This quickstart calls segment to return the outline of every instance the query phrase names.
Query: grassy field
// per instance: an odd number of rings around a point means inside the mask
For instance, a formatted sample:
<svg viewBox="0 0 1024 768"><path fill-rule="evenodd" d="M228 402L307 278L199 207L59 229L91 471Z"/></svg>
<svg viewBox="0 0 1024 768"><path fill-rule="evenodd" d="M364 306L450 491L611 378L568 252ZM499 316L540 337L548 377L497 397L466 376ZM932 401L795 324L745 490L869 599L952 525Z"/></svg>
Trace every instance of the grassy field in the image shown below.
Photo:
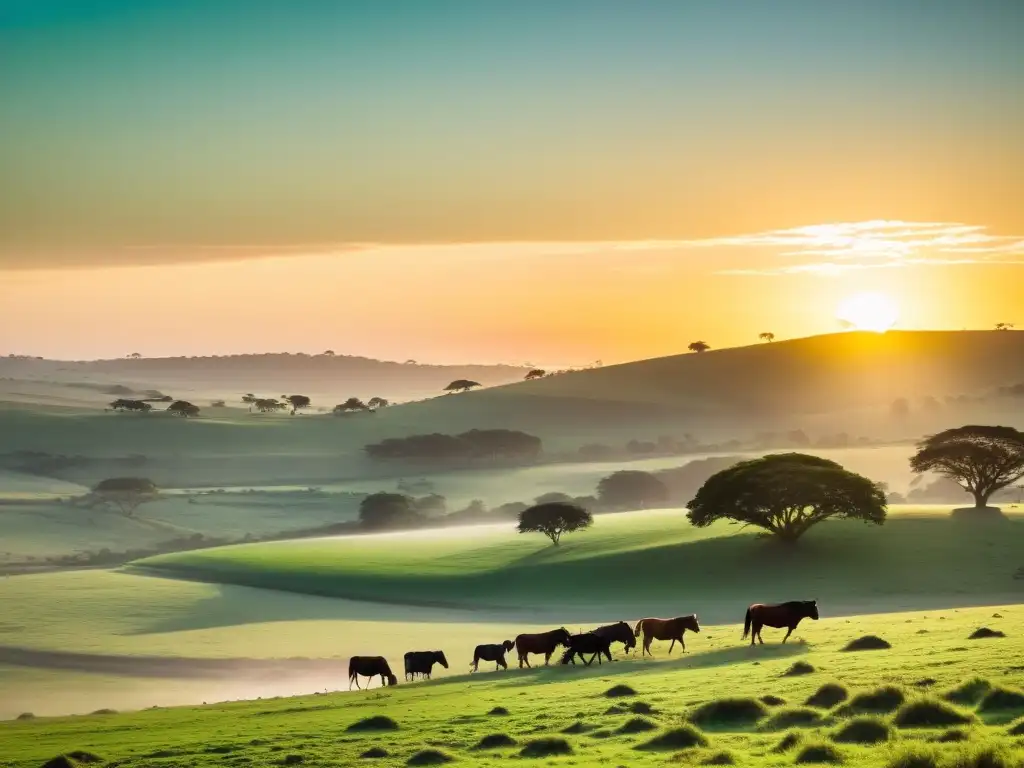
<svg viewBox="0 0 1024 768"><path fill-rule="evenodd" d="M817 761L860 767L949 766L975 768L1017 766L1024 757L1024 738L1010 733L1014 720L1024 714L1023 614L1020 605L991 608L824 619L802 625L797 643L750 648L740 641L738 626L706 627L686 657L645 661L634 659L594 668L564 667L461 676L389 689L131 713L0 723L1 764L15 768L35 768L55 755L83 750L120 766L326 765L355 764L372 748L388 755L366 764L423 765L451 759L467 765L500 765L518 754L530 764L599 765L727 764L781 766ZM884 637L891 649L853 652L842 650L850 641L868 635ZM1007 633L1004 638L967 639L980 625ZM787 675L796 662L808 665L806 675ZM615 686L628 686L621 697L609 696ZM500 747L479 749L485 737ZM489 714L499 706L508 714ZM919 762L899 762L913 755Z"/></svg>
<svg viewBox="0 0 1024 768"><path fill-rule="evenodd" d="M1013 578L1024 550L1024 516L1013 512L996 521L970 521L951 516L949 507L893 507L883 528L848 522L828 522L817 527L793 549L759 537L752 531L723 523L704 529L692 528L681 509L599 516L592 529L566 537L557 549L540 535L517 535L510 526L256 544L160 556L138 562L139 570L176 577L374 601L455 607L516 609L556 618L569 606L577 616L602 621L608 608L636 613L697 612L713 623L732 621L749 602L817 597L834 614L1016 601L1024 592L1024 583Z"/></svg>

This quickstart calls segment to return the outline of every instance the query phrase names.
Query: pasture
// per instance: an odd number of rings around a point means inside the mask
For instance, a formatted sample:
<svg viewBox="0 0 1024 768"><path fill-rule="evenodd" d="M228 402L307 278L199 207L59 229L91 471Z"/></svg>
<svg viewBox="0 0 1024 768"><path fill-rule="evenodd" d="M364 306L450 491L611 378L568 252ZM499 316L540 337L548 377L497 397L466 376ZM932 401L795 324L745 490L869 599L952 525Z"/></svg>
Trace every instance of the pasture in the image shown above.
<svg viewBox="0 0 1024 768"><path fill-rule="evenodd" d="M40 718L0 723L6 767L36 768L55 755L80 751L123 766L430 764L500 765L517 754L528 764L589 765L736 764L754 766L789 766L824 754L824 762L855 766L1017 766L1024 757L1024 742L1014 721L1024 713L1024 665L1024 612L1012 606L829 618L803 623L791 642L751 648L741 641L738 626L708 626L689 642L690 654L667 660L659 647L654 660L627 659L599 667L564 667L452 676L434 681L366 691L66 718ZM843 651L850 640L876 634L892 645L889 650ZM980 625L1005 632L1006 638L967 639ZM324 681L324 687L334 691L340 681ZM913 755L926 762L898 762Z"/></svg>

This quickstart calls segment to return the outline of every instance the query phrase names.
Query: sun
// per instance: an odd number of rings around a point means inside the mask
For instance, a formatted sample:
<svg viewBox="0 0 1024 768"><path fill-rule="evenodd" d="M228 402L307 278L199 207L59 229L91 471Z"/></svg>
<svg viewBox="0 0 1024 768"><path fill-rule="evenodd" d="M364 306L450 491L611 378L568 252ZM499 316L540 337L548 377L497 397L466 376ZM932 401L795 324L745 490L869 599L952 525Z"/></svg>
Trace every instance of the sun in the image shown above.
<svg viewBox="0 0 1024 768"><path fill-rule="evenodd" d="M839 321L853 330L871 331L882 333L892 328L896 323L899 317L899 308L895 301L885 294L874 292L862 292L847 297L841 301L836 310L836 316Z"/></svg>

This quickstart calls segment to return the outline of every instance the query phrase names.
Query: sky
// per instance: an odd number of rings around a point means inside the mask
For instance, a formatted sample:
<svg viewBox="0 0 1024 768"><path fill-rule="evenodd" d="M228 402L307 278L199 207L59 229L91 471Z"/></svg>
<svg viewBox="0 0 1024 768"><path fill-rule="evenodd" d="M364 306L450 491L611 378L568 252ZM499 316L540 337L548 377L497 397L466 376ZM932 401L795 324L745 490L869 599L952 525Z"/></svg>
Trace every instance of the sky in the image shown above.
<svg viewBox="0 0 1024 768"><path fill-rule="evenodd" d="M1020 324L1024 263L1024 6L1019 0L635 0L627 3L602 0L379 0L297 3L280 0L0 0L0 352L71 358L332 350L392 359L570 364L613 362L679 352L697 338L717 347L755 342L762 331L784 338L839 330L836 307L858 292L881 292L899 309L898 328L985 328L1002 321Z"/></svg>

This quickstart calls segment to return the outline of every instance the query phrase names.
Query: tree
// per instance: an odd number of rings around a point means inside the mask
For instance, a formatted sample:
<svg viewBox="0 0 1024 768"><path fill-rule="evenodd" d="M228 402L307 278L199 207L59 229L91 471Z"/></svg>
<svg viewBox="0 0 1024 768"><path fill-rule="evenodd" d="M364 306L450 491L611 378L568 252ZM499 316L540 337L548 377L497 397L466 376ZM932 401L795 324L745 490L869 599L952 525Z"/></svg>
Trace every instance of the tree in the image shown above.
<svg viewBox="0 0 1024 768"><path fill-rule="evenodd" d="M545 534L555 546L559 546L561 534L584 529L592 525L593 518L590 512L583 508L567 502L554 502L531 506L519 514L518 533L536 532Z"/></svg>
<svg viewBox="0 0 1024 768"><path fill-rule="evenodd" d="M171 403L167 408L167 412L177 416L185 417L185 418L198 416L200 412L199 407L187 401L182 400L178 400Z"/></svg>
<svg viewBox="0 0 1024 768"><path fill-rule="evenodd" d="M540 505L561 502L571 502L573 498L569 495L561 492L553 491L541 494L534 499L534 505Z"/></svg>
<svg viewBox="0 0 1024 768"><path fill-rule="evenodd" d="M104 503L108 503L117 507L125 517L132 517L137 507L144 503L155 500L158 496L158 489L150 479L134 477L118 477L106 479L97 484L93 489L94 496Z"/></svg>
<svg viewBox="0 0 1024 768"><path fill-rule="evenodd" d="M886 500L883 488L869 479L845 469L837 463L820 457L797 453L770 455L738 463L711 476L688 504L688 517L695 527L706 527L721 519L728 519L763 528L784 542L795 542L812 526L832 517L855 519L882 525L886 516Z"/></svg>
<svg viewBox="0 0 1024 768"><path fill-rule="evenodd" d="M367 403L367 407L374 410L387 407L391 404L387 399L380 397L372 397Z"/></svg>
<svg viewBox="0 0 1024 768"><path fill-rule="evenodd" d="M995 330L1006 331L1012 330L1015 326L1011 323L1001 322L995 324Z"/></svg>
<svg viewBox="0 0 1024 768"><path fill-rule="evenodd" d="M288 404L279 401L273 398L257 398L252 405L261 413L265 413L274 412L288 408Z"/></svg>
<svg viewBox="0 0 1024 768"><path fill-rule="evenodd" d="M1024 477L1024 433L1011 427L967 425L943 431L918 443L916 454L910 460L911 469L916 473L933 472L955 481L975 498L975 509L985 509L991 495Z"/></svg>
<svg viewBox="0 0 1024 768"><path fill-rule="evenodd" d="M138 352L134 352L127 355L127 359L137 360L142 358L142 355Z"/></svg>
<svg viewBox="0 0 1024 768"><path fill-rule="evenodd" d="M759 339L771 343L775 338L775 334L771 332L763 332L759 334Z"/></svg>
<svg viewBox="0 0 1024 768"><path fill-rule="evenodd" d="M308 408L311 404L311 400L308 396L295 394L281 398L291 405L293 415L300 409Z"/></svg>
<svg viewBox="0 0 1024 768"><path fill-rule="evenodd" d="M450 383L445 389L446 392L464 392L482 386L477 382L463 379L461 380L456 380Z"/></svg>
<svg viewBox="0 0 1024 768"><path fill-rule="evenodd" d="M416 501L411 497L404 494L385 492L378 492L365 497L360 503L359 514L360 525L365 528L375 530L414 527L421 522L421 518L416 508Z"/></svg>
<svg viewBox="0 0 1024 768"><path fill-rule="evenodd" d="M614 473L600 480L597 487L597 494L602 506L611 509L643 509L664 504L669 498L668 489L664 483L651 473L634 470L622 470Z"/></svg>
<svg viewBox="0 0 1024 768"><path fill-rule="evenodd" d="M108 407L114 410L148 413L153 407L147 402L139 400L119 398L111 402Z"/></svg>
<svg viewBox="0 0 1024 768"><path fill-rule="evenodd" d="M364 411L369 410L369 407L358 398L354 397L351 397L343 403L335 406L332 413L339 414L355 411Z"/></svg>
<svg viewBox="0 0 1024 768"><path fill-rule="evenodd" d="M215 400L211 402L210 407L215 408L222 408L226 407L226 402L223 400Z"/></svg>
<svg viewBox="0 0 1024 768"><path fill-rule="evenodd" d="M334 357L336 353L332 350L328 349L328 350L323 351L322 356L329 357Z"/></svg>
<svg viewBox="0 0 1024 768"><path fill-rule="evenodd" d="M524 380L532 380L542 378L547 375L546 371L542 369L535 369L537 368L531 370L525 375Z"/></svg>
<svg viewBox="0 0 1024 768"><path fill-rule="evenodd" d="M696 341L688 344L688 350L692 352L701 353L710 350L710 345L703 341Z"/></svg>

